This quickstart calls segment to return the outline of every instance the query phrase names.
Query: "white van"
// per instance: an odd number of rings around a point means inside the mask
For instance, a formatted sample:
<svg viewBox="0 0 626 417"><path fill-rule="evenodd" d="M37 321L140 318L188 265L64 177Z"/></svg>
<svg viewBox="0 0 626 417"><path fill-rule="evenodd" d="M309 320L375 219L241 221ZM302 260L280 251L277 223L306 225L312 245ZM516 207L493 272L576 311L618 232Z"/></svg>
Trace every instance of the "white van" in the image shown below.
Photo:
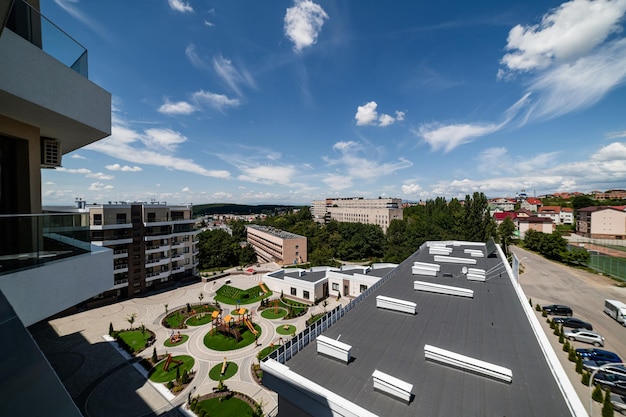
<svg viewBox="0 0 626 417"><path fill-rule="evenodd" d="M609 300L605 300L604 312L621 324L626 327L626 304L620 301L614 300Z"/></svg>

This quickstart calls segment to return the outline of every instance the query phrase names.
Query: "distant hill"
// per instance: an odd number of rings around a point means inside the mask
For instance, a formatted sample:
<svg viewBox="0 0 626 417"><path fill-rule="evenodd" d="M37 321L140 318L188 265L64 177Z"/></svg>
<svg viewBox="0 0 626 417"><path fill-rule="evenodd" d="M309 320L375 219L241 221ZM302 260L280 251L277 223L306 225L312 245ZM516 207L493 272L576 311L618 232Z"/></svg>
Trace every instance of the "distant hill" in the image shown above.
<svg viewBox="0 0 626 417"><path fill-rule="evenodd" d="M301 208L302 206L269 205L246 205L222 203L216 203L212 204L193 205L193 215L197 216L217 214L236 214L240 215L253 214L273 214L287 211L296 208Z"/></svg>

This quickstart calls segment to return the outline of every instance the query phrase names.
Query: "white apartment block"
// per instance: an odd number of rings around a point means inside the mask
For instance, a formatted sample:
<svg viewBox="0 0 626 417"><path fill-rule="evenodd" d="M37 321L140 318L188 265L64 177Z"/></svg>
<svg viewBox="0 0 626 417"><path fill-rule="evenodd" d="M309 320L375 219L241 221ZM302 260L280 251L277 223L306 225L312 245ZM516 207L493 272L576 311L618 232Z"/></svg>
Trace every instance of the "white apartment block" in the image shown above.
<svg viewBox="0 0 626 417"><path fill-rule="evenodd" d="M402 220L403 216L402 203L402 199L391 198L365 199L361 197L353 198L328 198L325 200L314 200L312 206L312 214L313 218L316 222L323 223L333 220L340 222L371 224L379 225L385 233L390 223L394 219Z"/></svg>

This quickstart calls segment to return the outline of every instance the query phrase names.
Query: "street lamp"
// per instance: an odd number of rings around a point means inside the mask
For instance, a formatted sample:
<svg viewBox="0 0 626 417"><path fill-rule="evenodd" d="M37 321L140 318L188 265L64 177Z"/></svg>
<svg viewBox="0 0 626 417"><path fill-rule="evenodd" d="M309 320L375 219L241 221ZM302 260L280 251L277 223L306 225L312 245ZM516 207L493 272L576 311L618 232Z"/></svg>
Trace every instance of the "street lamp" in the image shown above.
<svg viewBox="0 0 626 417"><path fill-rule="evenodd" d="M589 412L589 416L592 417L592 410L593 398L592 398L594 386L593 382L595 374L599 371L603 371L607 368L611 366L624 365L626 365L626 363L618 362L620 363L606 363L600 366L592 372L589 382L590 389ZM609 372L613 373L613 372L609 370Z"/></svg>

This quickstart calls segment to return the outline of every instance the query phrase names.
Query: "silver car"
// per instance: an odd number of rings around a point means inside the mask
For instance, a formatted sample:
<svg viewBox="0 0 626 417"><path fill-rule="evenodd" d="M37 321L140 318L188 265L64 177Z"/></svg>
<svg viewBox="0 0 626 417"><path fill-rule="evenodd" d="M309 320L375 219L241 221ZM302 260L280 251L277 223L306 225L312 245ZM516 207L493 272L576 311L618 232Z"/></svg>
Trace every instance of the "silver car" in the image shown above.
<svg viewBox="0 0 626 417"><path fill-rule="evenodd" d="M583 329L569 329L564 331L564 336L570 340L584 342L593 344L595 346L604 346L604 342L605 338L601 335L597 333Z"/></svg>

